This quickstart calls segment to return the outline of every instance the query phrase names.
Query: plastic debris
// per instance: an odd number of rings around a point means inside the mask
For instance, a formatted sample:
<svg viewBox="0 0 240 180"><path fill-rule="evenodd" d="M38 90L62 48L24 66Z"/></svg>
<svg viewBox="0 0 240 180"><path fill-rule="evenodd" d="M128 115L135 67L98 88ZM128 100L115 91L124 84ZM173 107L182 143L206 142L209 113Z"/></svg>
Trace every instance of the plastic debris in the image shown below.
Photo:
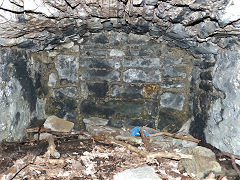
<svg viewBox="0 0 240 180"><path fill-rule="evenodd" d="M129 131L131 131L130 136L140 136L139 128L141 127L138 126L134 127L134 128ZM145 135L149 135L145 130L144 131Z"/></svg>

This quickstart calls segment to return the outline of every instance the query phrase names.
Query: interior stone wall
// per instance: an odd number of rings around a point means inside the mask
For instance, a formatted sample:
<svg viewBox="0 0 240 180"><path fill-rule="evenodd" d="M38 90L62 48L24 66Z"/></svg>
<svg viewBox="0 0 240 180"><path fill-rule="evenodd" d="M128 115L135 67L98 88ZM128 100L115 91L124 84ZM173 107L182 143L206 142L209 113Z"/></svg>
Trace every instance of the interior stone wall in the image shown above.
<svg viewBox="0 0 240 180"><path fill-rule="evenodd" d="M33 122L40 122L49 114L53 113L76 122L76 127L81 128L80 118L95 115L119 119L111 122L114 126L120 126L125 123L143 122L144 118L149 120L146 124L161 129L173 123L178 128L191 116L189 131L194 136L210 143L221 150L239 154L240 150L239 141L239 100L239 23L240 15L239 10L240 4L238 0L221 0L217 1L191 0L184 1L178 0L168 0L164 1L152 0L88 0L76 1L72 0L38 1L31 0L25 1L6 1L1 4L0 11L0 41L1 47L0 70L0 90L0 134L2 139L14 140L21 139L24 135L23 130ZM127 106L128 114L123 115L121 109L124 102ZM131 41L131 36L140 41L135 43ZM162 117L168 120L165 125L162 121ZM96 88L100 88L99 93L93 92ZM144 64L147 58L149 63ZM119 44L113 43L119 40Z"/></svg>

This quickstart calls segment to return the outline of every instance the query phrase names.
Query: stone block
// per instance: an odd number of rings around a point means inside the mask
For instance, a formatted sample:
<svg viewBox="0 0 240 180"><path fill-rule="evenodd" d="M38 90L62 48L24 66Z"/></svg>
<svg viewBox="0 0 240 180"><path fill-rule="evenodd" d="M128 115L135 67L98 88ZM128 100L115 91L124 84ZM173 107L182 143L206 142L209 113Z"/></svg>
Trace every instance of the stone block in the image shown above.
<svg viewBox="0 0 240 180"><path fill-rule="evenodd" d="M127 67L136 68L140 67L143 68L160 68L160 60L159 58L155 58L139 57L131 57L133 58L128 58L124 59L122 63L123 65L123 67Z"/></svg>
<svg viewBox="0 0 240 180"><path fill-rule="evenodd" d="M109 53L107 49L106 50L100 49L96 49L94 50L90 50L85 52L86 55L89 56L105 56Z"/></svg>
<svg viewBox="0 0 240 180"><path fill-rule="evenodd" d="M157 83L161 82L161 74L160 70L155 70L149 71L149 72L137 69L129 69L123 72L123 81L128 83L135 82L144 82L153 83Z"/></svg>
<svg viewBox="0 0 240 180"><path fill-rule="evenodd" d="M185 98L183 93L179 93L165 92L167 93L163 93L160 98L161 98L160 103L161 106L167 108L169 108L177 110L182 110L184 105Z"/></svg>
<svg viewBox="0 0 240 180"><path fill-rule="evenodd" d="M155 172L153 168L149 166L147 166L143 167L134 169L128 169L122 172L116 174L113 179L116 180L127 180L125 179L134 180L136 179L141 180L147 179L156 180L160 180L160 179L156 173Z"/></svg>
<svg viewBox="0 0 240 180"><path fill-rule="evenodd" d="M114 97L122 98L133 99L144 98L143 90L143 86L139 85L118 85L114 84L116 85L112 85L111 90L111 96Z"/></svg>
<svg viewBox="0 0 240 180"><path fill-rule="evenodd" d="M135 117L121 118L113 117L108 120L110 120L109 123L110 126L118 128L122 128L123 127L128 129L126 130L129 130L133 128L131 127L140 126L145 126L153 128L155 127L155 120L152 118L141 118ZM128 136L130 134L129 132Z"/></svg>
<svg viewBox="0 0 240 180"><path fill-rule="evenodd" d="M81 86L81 95L87 94L86 95L86 99L88 96L92 97L96 97L101 98L106 97L107 94L109 89L108 87L108 83L107 82L99 83L85 82L87 83L82 83Z"/></svg>
<svg viewBox="0 0 240 180"><path fill-rule="evenodd" d="M109 82L118 81L120 80L120 72L116 71L104 70L85 70L81 76L81 80L90 81L105 81Z"/></svg>
<svg viewBox="0 0 240 180"><path fill-rule="evenodd" d="M166 66L164 66L163 69L163 76L166 77L179 77L186 78L187 74L186 73L186 68L184 67Z"/></svg>
<svg viewBox="0 0 240 180"><path fill-rule="evenodd" d="M131 44L139 44L148 42L150 39L151 38L145 35L141 35L130 33L129 36L128 42Z"/></svg>
<svg viewBox="0 0 240 180"><path fill-rule="evenodd" d="M78 80L78 71L79 67L78 58L74 56L68 55L58 55L57 60L57 62L55 62L55 65L58 72L59 79L66 80L70 82L77 82Z"/></svg>
<svg viewBox="0 0 240 180"><path fill-rule="evenodd" d="M102 34L98 35L93 36L92 40L91 38L92 43L103 44L105 44L109 42L108 38L105 34Z"/></svg>
<svg viewBox="0 0 240 180"><path fill-rule="evenodd" d="M63 119L59 118L55 116L49 116L44 123L44 128L51 129L52 131L63 132L69 132L73 129L74 123L67 121Z"/></svg>
<svg viewBox="0 0 240 180"><path fill-rule="evenodd" d="M88 124L100 126L106 126L108 124L109 120L107 119L105 119L97 117L92 117L88 118L84 118L83 121L85 124Z"/></svg>
<svg viewBox="0 0 240 180"><path fill-rule="evenodd" d="M107 69L116 69L120 68L121 64L120 66L120 61L117 59L113 59L97 58L80 58L80 67L90 68Z"/></svg>
<svg viewBox="0 0 240 180"><path fill-rule="evenodd" d="M132 115L138 115L142 113L144 107L142 102L121 101L113 101L97 103L93 101L89 100L84 100L81 104L81 112L82 114L91 115L103 115L107 117L115 115L123 115L127 116Z"/></svg>
<svg viewBox="0 0 240 180"><path fill-rule="evenodd" d="M115 49L113 49L111 50L109 55L111 56L115 56L120 57L124 56L125 54L123 51Z"/></svg>
<svg viewBox="0 0 240 180"><path fill-rule="evenodd" d="M164 55L161 57L161 61L163 64L163 66L167 66L177 64L181 64L183 60L183 58L182 57L178 57L173 55Z"/></svg>
<svg viewBox="0 0 240 180"><path fill-rule="evenodd" d="M158 129L160 129L162 131L173 132L177 132L183 125L187 120L188 118L185 112L183 112L169 108L161 108L160 106L159 114Z"/></svg>
<svg viewBox="0 0 240 180"><path fill-rule="evenodd" d="M57 77L55 73L51 73L49 76L48 85L50 87L55 87L57 82Z"/></svg>
<svg viewBox="0 0 240 180"><path fill-rule="evenodd" d="M55 89L53 91L53 97L61 98L66 97L72 98L77 97L77 88L75 87L67 87L63 88Z"/></svg>

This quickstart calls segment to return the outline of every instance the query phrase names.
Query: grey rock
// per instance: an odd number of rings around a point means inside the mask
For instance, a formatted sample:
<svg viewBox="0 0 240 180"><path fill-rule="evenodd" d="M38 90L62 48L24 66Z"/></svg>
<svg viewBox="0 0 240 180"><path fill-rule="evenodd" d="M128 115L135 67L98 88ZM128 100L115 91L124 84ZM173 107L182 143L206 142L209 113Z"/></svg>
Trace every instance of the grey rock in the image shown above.
<svg viewBox="0 0 240 180"><path fill-rule="evenodd" d="M146 68L160 68L160 58L152 58L138 57L134 57L132 58L125 58L122 63L123 65L123 67L128 67L139 68L137 67Z"/></svg>
<svg viewBox="0 0 240 180"><path fill-rule="evenodd" d="M108 124L109 120L107 119L105 119L97 117L92 117L88 118L84 118L83 121L85 124L88 124L102 126L106 126Z"/></svg>
<svg viewBox="0 0 240 180"><path fill-rule="evenodd" d="M78 80L78 76L79 62L77 57L68 55L58 55L57 62L55 64L56 68L58 72L59 79L64 79L69 81L70 82L77 82Z"/></svg>
<svg viewBox="0 0 240 180"><path fill-rule="evenodd" d="M123 51L115 49L112 49L110 52L110 56L114 56L121 57L125 55L125 53Z"/></svg>
<svg viewBox="0 0 240 180"><path fill-rule="evenodd" d="M221 172L221 168L220 164L216 161L215 155L211 150L204 147L198 146L197 147L188 149L183 153L193 155L193 159L182 159L180 160L180 164L179 166L186 170L187 173L191 174L191 173L195 174L198 178L202 178L207 175L211 172L217 173Z"/></svg>
<svg viewBox="0 0 240 180"><path fill-rule="evenodd" d="M206 38L213 33L214 33L214 32L216 28L216 26L214 22L210 21L206 22L203 22L199 24L198 31L197 33L199 37L203 39Z"/></svg>
<svg viewBox="0 0 240 180"><path fill-rule="evenodd" d="M55 87L57 82L57 77L55 73L51 73L49 76L48 85L50 87Z"/></svg>
<svg viewBox="0 0 240 180"><path fill-rule="evenodd" d="M210 43L202 43L200 44L196 47L192 49L195 51L195 53L200 54L218 54L219 47Z"/></svg>
<svg viewBox="0 0 240 180"><path fill-rule="evenodd" d="M162 68L164 68L163 71L163 76L166 77L181 77L185 78L187 76L185 67L175 67L168 65L167 65Z"/></svg>
<svg viewBox="0 0 240 180"><path fill-rule="evenodd" d="M155 6L158 2L158 0L146 0L144 1L146 5L150 5Z"/></svg>
<svg viewBox="0 0 240 180"><path fill-rule="evenodd" d="M110 88L112 89L111 94L112 97L119 97L131 99L143 98L144 97L143 88L142 86L132 85L114 85Z"/></svg>
<svg viewBox="0 0 240 180"><path fill-rule="evenodd" d="M80 61L80 67L83 67L93 69L97 68L98 69L119 69L121 65L119 59L105 58L100 57L96 58L90 57L92 58L82 58L81 56Z"/></svg>
<svg viewBox="0 0 240 180"><path fill-rule="evenodd" d="M154 6L146 5L148 6L144 6L143 11L144 12L142 16L144 17L142 18L145 18L147 20L152 20L154 16L154 12L155 6Z"/></svg>
<svg viewBox="0 0 240 180"><path fill-rule="evenodd" d="M204 132L206 137L206 141L221 150L235 154L240 154L239 137L240 130L236 124L239 120L240 112L235 110L240 108L240 100L239 102L240 94L240 76L239 78L240 65L239 63L240 55L238 51L225 50L220 54L216 56L216 63L214 67L213 76L213 85L218 89L222 91L225 95L225 99L216 99L212 104L209 110L209 118L206 128Z"/></svg>
<svg viewBox="0 0 240 180"><path fill-rule="evenodd" d="M118 81L120 80L120 72L118 71L102 70L87 70L84 72L83 73L81 77L81 80L98 81L105 81L109 82Z"/></svg>
<svg viewBox="0 0 240 180"><path fill-rule="evenodd" d="M116 180L127 180L125 179L132 180L151 180L160 180L160 178L155 172L153 168L149 166L147 166L143 167L134 169L128 169L115 175L114 175L113 179Z"/></svg>
<svg viewBox="0 0 240 180"><path fill-rule="evenodd" d="M157 82L161 82L161 72L159 70L149 71L151 72L146 72L142 70L136 69L130 69L124 72L123 73L123 81L126 82L153 82L151 83Z"/></svg>
<svg viewBox="0 0 240 180"><path fill-rule="evenodd" d="M75 87L68 87L64 88L54 89L53 93L54 97L58 97L60 98L64 96L72 98L77 96L77 88Z"/></svg>
<svg viewBox="0 0 240 180"><path fill-rule="evenodd" d="M168 36L170 36L170 37L179 39L190 38L190 36L186 31L183 25L181 24L174 24L169 33L168 32Z"/></svg>
<svg viewBox="0 0 240 180"><path fill-rule="evenodd" d="M160 98L161 98L160 103L161 106L164 107L178 110L182 110L184 105L185 98L183 93L175 93L165 92L167 93L163 93Z"/></svg>

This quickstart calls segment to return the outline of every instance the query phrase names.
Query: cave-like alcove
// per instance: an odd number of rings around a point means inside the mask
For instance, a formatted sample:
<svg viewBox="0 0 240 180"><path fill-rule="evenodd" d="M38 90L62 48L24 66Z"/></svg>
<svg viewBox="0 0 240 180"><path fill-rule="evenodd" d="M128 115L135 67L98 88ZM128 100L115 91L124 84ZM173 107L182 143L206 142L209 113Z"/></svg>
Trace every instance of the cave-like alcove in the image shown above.
<svg viewBox="0 0 240 180"><path fill-rule="evenodd" d="M186 1L174 0L170 1L146 0L113 0L53 1L3 1L0 8L0 46L0 141L4 140L11 141L22 140L25 136L24 128L42 124L48 116L55 115L74 123L74 129L79 130L84 128L83 119L94 116L109 119L109 126L120 128L130 126L145 126L164 131L175 133L184 126L190 135L214 146L221 150L236 154L240 154L239 137L239 111L240 107L239 98L240 94L239 87L239 24L240 14L238 13L239 3L233 0L229 1L224 0L218 1L190 0Z"/></svg>

